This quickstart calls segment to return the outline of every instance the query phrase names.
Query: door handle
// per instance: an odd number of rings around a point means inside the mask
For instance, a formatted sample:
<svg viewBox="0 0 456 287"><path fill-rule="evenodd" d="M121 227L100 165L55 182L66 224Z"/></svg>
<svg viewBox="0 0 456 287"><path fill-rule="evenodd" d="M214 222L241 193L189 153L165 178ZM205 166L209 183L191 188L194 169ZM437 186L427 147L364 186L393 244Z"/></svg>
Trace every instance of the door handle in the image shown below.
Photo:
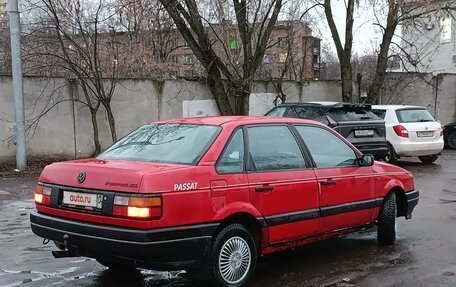
<svg viewBox="0 0 456 287"><path fill-rule="evenodd" d="M263 186L259 187L255 187L255 191L258 192L264 192L271 191L275 188L272 186Z"/></svg>
<svg viewBox="0 0 456 287"><path fill-rule="evenodd" d="M324 186L332 185L336 185L337 182L335 180L329 179L327 180L321 181L321 184Z"/></svg>

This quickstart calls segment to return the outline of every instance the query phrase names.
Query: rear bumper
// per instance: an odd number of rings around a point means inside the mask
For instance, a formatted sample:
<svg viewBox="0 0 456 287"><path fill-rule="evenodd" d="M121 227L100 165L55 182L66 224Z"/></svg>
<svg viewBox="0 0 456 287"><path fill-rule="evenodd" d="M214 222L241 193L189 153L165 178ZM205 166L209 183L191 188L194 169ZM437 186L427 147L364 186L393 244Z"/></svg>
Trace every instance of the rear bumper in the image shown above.
<svg viewBox="0 0 456 287"><path fill-rule="evenodd" d="M359 143L355 144L355 147L364 154L369 154L373 155L376 159L381 159L385 158L388 152L388 150L386 142L382 143L375 143L371 144L365 143Z"/></svg>
<svg viewBox="0 0 456 287"><path fill-rule="evenodd" d="M112 259L131 263L139 267L161 270L171 270L186 269L201 266L206 260L212 240L212 236L220 224L216 223L183 227L148 230L131 229L100 225L53 217L37 213L31 213L30 218L32 231L39 236L63 244L65 235L67 239L67 245L77 250L80 255L97 258L107 257Z"/></svg>
<svg viewBox="0 0 456 287"><path fill-rule="evenodd" d="M404 142L398 143L393 145L396 153L400 156L423 156L439 154L443 150L444 146L443 138L441 140L430 142Z"/></svg>
<svg viewBox="0 0 456 287"><path fill-rule="evenodd" d="M411 219L412 217L412 213L414 209L417 205L419 201L419 191L411 191L406 193L405 193L407 201L407 205L406 216L407 219Z"/></svg>

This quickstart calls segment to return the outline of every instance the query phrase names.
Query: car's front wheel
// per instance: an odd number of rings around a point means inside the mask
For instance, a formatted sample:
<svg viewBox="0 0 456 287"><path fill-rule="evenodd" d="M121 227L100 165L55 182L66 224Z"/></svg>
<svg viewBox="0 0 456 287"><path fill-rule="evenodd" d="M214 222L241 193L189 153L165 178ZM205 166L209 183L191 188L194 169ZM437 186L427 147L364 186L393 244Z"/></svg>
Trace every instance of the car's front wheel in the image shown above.
<svg viewBox="0 0 456 287"><path fill-rule="evenodd" d="M428 164L432 163L436 161L438 157L438 155L430 155L426 156L420 156L418 157L420 161L426 164Z"/></svg>
<svg viewBox="0 0 456 287"><path fill-rule="evenodd" d="M447 137L447 143L448 147L452 149L456 149L456 130L454 130L450 132Z"/></svg>
<svg viewBox="0 0 456 287"><path fill-rule="evenodd" d="M389 245L394 243L396 239L396 217L397 213L396 200L396 196L394 192L385 198L382 205L378 216L377 237L378 242L381 244Z"/></svg>
<svg viewBox="0 0 456 287"><path fill-rule="evenodd" d="M210 259L212 267L211 273L211 282L213 286L228 286L232 287L237 286L244 286L252 276L256 268L257 256L257 248L254 240L250 232L243 226L239 224L231 224L222 229L218 234L214 240Z"/></svg>

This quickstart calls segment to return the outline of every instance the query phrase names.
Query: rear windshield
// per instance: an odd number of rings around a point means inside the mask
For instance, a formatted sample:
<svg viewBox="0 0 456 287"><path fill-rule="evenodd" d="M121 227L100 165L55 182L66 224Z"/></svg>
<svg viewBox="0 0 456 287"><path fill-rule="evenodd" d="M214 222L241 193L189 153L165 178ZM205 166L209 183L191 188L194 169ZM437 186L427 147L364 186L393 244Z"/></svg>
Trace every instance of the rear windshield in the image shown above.
<svg viewBox="0 0 456 287"><path fill-rule="evenodd" d="M129 134L113 145L100 155L99 158L104 159L120 159L141 161L171 163L190 164L196 164L212 143L215 138L218 134L221 128L217 126L188 124L151 124L143 126Z"/></svg>
<svg viewBox="0 0 456 287"><path fill-rule="evenodd" d="M372 112L362 107L361 107L342 106L344 107L340 107L332 108L329 112L332 118L338 122L351 121L377 120L381 120L381 118L380 118Z"/></svg>
<svg viewBox="0 0 456 287"><path fill-rule="evenodd" d="M397 110L396 112L398 119L400 123L405 123L424 122L432 122L435 120L434 119L430 113L425 109L406 109L402 110Z"/></svg>

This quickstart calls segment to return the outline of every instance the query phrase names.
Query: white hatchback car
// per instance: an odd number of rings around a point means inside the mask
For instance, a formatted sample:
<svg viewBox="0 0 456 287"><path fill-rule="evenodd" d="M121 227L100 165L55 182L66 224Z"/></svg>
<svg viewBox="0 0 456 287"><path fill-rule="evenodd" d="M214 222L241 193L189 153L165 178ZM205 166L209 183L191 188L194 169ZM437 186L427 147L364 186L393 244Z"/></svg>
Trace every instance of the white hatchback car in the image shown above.
<svg viewBox="0 0 456 287"><path fill-rule="evenodd" d="M399 157L404 157L417 156L424 163L431 163L436 161L444 146L443 133L442 125L434 119L425 107L401 105L372 105L372 112L385 119L386 135L386 139L388 143L388 154L385 160L391 163L396 162Z"/></svg>

